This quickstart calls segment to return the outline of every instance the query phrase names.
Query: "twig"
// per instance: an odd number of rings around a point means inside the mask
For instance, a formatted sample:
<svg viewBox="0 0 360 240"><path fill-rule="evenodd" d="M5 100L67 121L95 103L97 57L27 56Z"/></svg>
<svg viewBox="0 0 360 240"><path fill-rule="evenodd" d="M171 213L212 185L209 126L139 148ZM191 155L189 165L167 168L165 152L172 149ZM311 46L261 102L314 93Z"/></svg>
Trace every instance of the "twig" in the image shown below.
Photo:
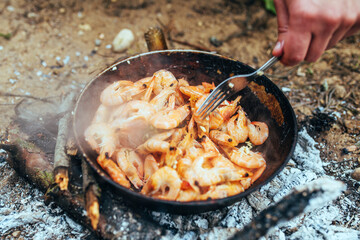
<svg viewBox="0 0 360 240"><path fill-rule="evenodd" d="M39 100L45 102L52 102L46 98L40 98L29 95L16 94L8 93L0 92L0 96L11 97L19 97L28 98L36 100Z"/></svg>
<svg viewBox="0 0 360 240"><path fill-rule="evenodd" d="M69 133L71 114L70 109L72 108L75 98L75 93L71 92L65 99L63 104L66 112L62 118L60 118L58 126L58 132L55 149L54 158L54 177L55 181L59 186L61 190L67 190L69 181L68 170L70 166L70 159L66 152L66 146Z"/></svg>
<svg viewBox="0 0 360 240"><path fill-rule="evenodd" d="M91 170L85 160L83 158L82 163L83 184L83 188L85 199L85 207L87 214L88 218L90 219L91 225L94 230L96 231L99 220L100 214L99 207L100 209L99 201L100 193L100 189L95 179L92 174Z"/></svg>

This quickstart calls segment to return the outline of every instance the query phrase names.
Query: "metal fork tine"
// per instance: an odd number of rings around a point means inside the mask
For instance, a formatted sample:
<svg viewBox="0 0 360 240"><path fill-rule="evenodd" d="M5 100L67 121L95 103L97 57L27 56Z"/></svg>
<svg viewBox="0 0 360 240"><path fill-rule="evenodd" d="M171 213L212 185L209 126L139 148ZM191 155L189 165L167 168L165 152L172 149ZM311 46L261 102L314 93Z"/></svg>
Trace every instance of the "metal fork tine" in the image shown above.
<svg viewBox="0 0 360 240"><path fill-rule="evenodd" d="M225 100L227 99L228 95L227 96L227 91L223 91L219 97L218 97L214 103L213 102L205 112L204 110L204 113L201 118L203 119L205 118L216 108Z"/></svg>
<svg viewBox="0 0 360 240"><path fill-rule="evenodd" d="M220 88L216 87L218 88L215 88L214 90L206 99L201 105L197 111L198 114L201 115L202 115L203 111L210 105L213 100L217 98L218 94L222 93L221 92Z"/></svg>

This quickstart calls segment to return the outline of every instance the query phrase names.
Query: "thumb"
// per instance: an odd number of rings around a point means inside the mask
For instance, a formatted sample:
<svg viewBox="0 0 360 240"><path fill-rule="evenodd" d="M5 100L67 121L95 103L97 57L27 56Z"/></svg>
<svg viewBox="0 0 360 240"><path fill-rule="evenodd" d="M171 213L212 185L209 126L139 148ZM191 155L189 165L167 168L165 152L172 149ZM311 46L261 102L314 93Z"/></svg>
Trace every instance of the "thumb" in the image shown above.
<svg viewBox="0 0 360 240"><path fill-rule="evenodd" d="M276 44L272 52L273 55L279 57L283 55L284 47L284 41L288 31L289 16L288 11L287 5L285 0L275 0L274 2L277 14L278 30L278 39Z"/></svg>

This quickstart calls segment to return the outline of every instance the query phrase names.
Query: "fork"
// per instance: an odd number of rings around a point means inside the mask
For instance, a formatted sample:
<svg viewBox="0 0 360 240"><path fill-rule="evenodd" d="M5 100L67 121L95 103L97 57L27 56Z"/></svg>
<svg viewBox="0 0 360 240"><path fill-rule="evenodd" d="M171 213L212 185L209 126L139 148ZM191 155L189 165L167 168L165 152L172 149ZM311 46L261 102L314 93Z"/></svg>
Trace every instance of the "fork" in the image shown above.
<svg viewBox="0 0 360 240"><path fill-rule="evenodd" d="M200 118L204 119L224 101L230 97L234 94L243 89L252 81L258 77L263 76L264 72L276 63L280 58L274 56L269 60L265 64L255 71L249 74L236 75L226 79L217 86L205 100L198 109L196 113Z"/></svg>

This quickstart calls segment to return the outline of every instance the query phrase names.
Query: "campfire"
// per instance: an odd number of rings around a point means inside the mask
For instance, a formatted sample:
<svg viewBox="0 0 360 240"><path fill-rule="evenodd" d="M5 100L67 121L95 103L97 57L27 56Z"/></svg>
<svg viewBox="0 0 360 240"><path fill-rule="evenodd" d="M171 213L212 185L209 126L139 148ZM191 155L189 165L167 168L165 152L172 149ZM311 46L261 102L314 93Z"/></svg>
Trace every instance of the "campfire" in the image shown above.
<svg viewBox="0 0 360 240"><path fill-rule="evenodd" d="M79 223L94 231L99 237L107 239L132 237L136 239L161 238L227 238L256 239L266 235L270 237L284 237L289 231L296 236L302 237L312 231L320 231L325 227L315 223L322 217L326 219L325 225L329 232L323 233L325 237L335 233L344 234L349 237L356 236L356 232L343 228L336 228L330 224L335 218L330 211L340 212L340 207L331 203L344 191L344 184L326 176L316 144L306 131L302 130L293 156L283 171L269 182L262 184L260 188L245 197L238 198L235 204L229 205L232 201L226 203L227 207L214 210L213 206L205 209L209 212L199 214L179 215L148 209L138 201L134 203L124 200L124 195L114 194L114 189L90 167L76 144L71 122L76 96L74 91L53 102L46 102L33 100L24 101L17 106L17 118L8 131L8 139L0 145L6 151L5 158L18 173L45 193L47 202L54 202L63 209ZM154 43L157 50L167 46L163 41L153 41L148 32L146 36L149 46ZM285 120L277 117L277 123ZM274 107L275 112L279 113L279 108ZM0 226L0 231L6 231L6 226L3 230ZM262 92L257 87L254 91ZM37 114L30 114L33 110ZM40 115L41 122L37 121ZM187 214L192 213L188 209Z"/></svg>

